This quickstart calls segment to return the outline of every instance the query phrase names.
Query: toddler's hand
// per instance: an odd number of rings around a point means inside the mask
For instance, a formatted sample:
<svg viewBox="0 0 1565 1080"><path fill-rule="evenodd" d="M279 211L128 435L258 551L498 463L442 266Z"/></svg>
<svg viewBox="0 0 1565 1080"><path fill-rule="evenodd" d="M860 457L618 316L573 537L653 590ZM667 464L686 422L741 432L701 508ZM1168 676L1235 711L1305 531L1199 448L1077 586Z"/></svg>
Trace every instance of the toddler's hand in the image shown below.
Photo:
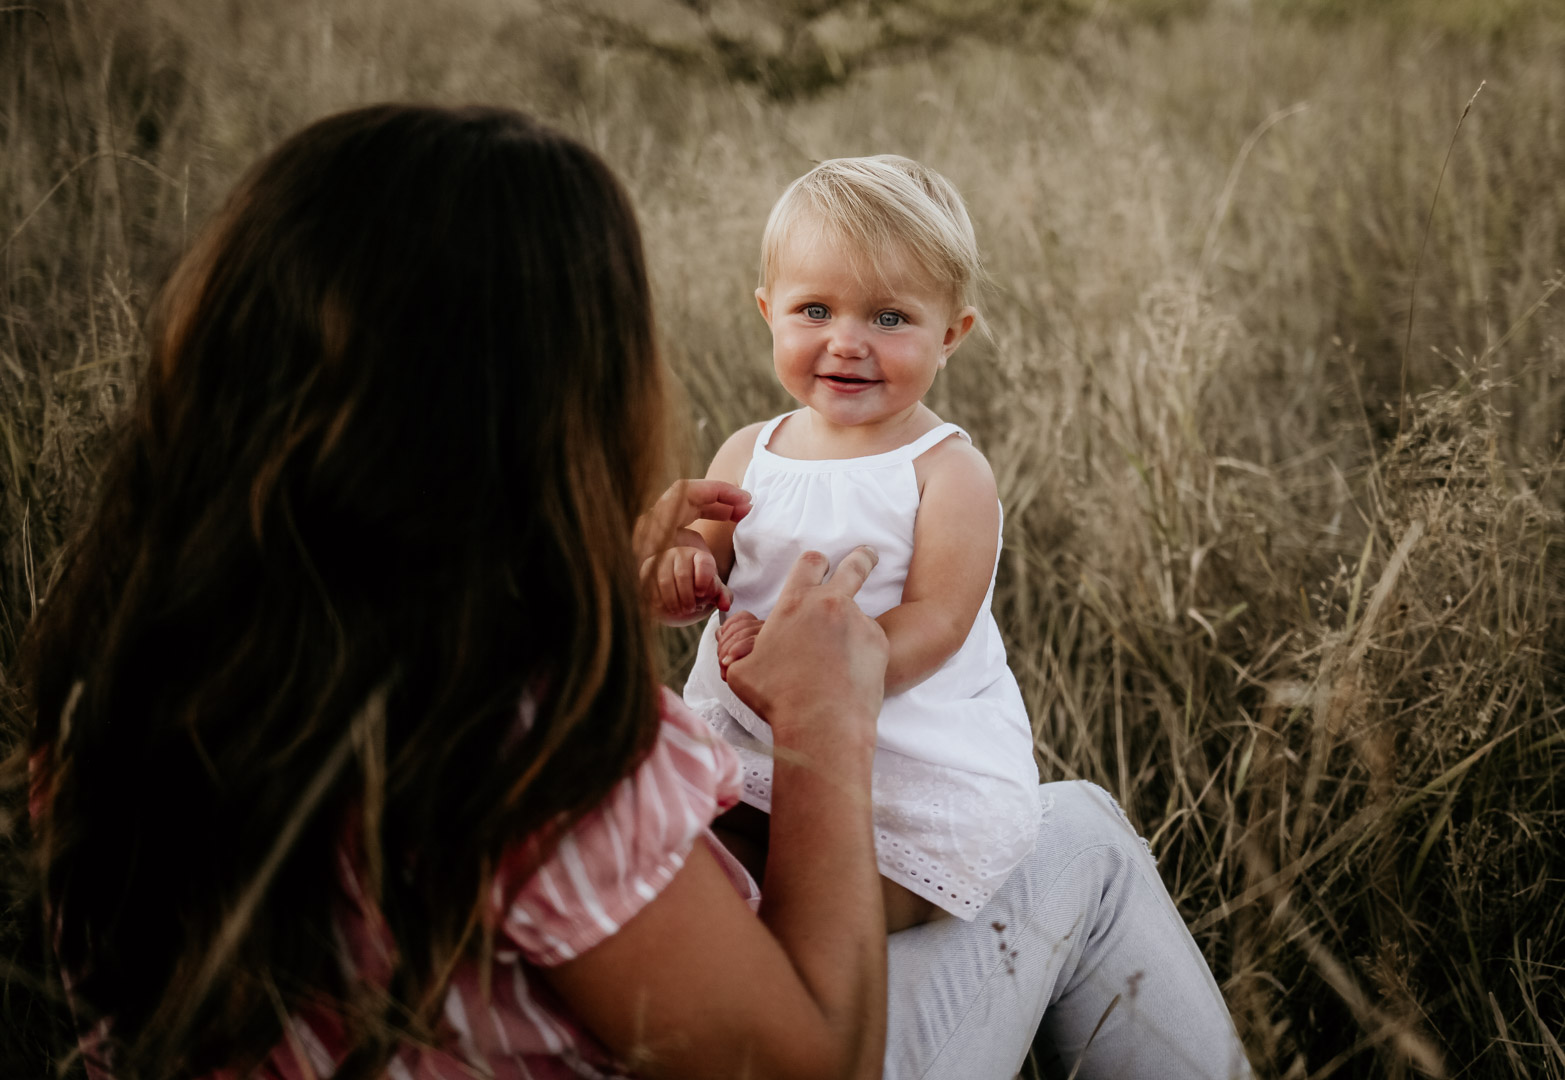
<svg viewBox="0 0 1565 1080"><path fill-rule="evenodd" d="M717 655L724 678L730 664L750 654L753 649L756 638L765 622L747 611L741 611L732 614L718 629L716 637Z"/></svg>
<svg viewBox="0 0 1565 1080"><path fill-rule="evenodd" d="M715 560L698 535L682 530L677 538L685 542L651 557L642 564L641 575L642 587L656 616L668 626L686 625L704 618L715 608L727 611L732 599L732 592L718 575Z"/></svg>
<svg viewBox="0 0 1565 1080"><path fill-rule="evenodd" d="M716 480L682 480L675 482L635 524L633 546L639 562L641 586L655 615L667 625L685 625L705 617L714 607L726 611L733 595L718 575L715 560L701 535L685 527L700 519L738 522L750 511L750 494L734 484Z"/></svg>

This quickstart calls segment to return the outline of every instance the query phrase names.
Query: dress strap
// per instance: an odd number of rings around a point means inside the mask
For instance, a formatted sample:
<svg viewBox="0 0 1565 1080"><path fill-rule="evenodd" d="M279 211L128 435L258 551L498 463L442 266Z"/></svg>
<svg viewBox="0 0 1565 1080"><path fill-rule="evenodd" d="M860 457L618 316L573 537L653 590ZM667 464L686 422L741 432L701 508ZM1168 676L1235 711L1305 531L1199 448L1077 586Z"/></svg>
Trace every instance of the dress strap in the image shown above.
<svg viewBox="0 0 1565 1080"><path fill-rule="evenodd" d="M952 423L943 423L902 448L907 460L915 459L953 434L959 435L971 444L971 438L965 430Z"/></svg>
<svg viewBox="0 0 1565 1080"><path fill-rule="evenodd" d="M757 435L754 448L755 453L766 448L772 436L781 422L799 410L795 410L791 412L785 413L773 418L764 424Z"/></svg>

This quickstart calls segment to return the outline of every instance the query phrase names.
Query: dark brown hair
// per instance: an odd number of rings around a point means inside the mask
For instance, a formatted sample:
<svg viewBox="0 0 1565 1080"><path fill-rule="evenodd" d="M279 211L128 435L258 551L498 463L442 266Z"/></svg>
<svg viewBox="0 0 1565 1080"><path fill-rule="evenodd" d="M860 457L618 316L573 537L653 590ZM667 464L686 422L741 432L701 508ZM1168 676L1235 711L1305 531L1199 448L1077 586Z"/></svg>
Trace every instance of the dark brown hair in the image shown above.
<svg viewBox="0 0 1565 1080"><path fill-rule="evenodd" d="M663 395L638 228L626 194L604 164L583 146L510 110L381 106L330 116L290 138L251 172L166 286L151 328L151 361L87 517L29 634L24 662L40 776L36 838L57 949L85 1023L112 1017L111 1065L120 1078L177 1076L259 1061L279 1036L279 1011L324 998L339 1003L362 1044L344 1072L375 1072L388 1051L387 1025L417 1034L457 960L480 948L491 866L505 845L546 834L598 803L647 751L656 729L655 666L630 548L631 527L661 465ZM347 838L395 941L397 968L387 995L342 984L331 931L337 854Z"/></svg>

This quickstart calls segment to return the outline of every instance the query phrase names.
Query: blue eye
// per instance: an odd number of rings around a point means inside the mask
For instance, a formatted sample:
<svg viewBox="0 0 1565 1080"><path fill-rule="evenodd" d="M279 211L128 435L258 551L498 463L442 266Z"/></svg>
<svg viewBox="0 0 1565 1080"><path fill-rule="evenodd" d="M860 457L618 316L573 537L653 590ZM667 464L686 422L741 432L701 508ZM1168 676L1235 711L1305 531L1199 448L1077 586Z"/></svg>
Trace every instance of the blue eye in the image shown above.
<svg viewBox="0 0 1565 1080"><path fill-rule="evenodd" d="M886 328L894 328L903 324L906 320L904 316L894 311L883 311L877 317L877 325Z"/></svg>
<svg viewBox="0 0 1565 1080"><path fill-rule="evenodd" d="M826 307L821 304L810 304L803 307L803 312L809 319L821 320L828 317L828 312Z"/></svg>

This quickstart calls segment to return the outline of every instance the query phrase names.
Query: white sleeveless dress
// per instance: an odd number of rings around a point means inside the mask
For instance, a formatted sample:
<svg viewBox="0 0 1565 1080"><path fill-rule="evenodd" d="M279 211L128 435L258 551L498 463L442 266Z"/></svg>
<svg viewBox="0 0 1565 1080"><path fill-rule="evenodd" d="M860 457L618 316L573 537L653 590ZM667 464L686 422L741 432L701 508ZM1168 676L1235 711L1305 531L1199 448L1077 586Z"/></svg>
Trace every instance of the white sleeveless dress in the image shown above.
<svg viewBox="0 0 1565 1080"><path fill-rule="evenodd" d="M960 649L926 679L906 691L885 698L878 724L873 783L876 852L881 874L961 918L972 919L1015 866L1034 848L1040 813L1031 728L991 610L993 575L981 610ZM735 595L731 609L768 617L794 560L805 550L823 551L834 565L857 545L872 544L880 554L878 564L856 596L860 607L873 618L900 604L911 555L920 495L913 460L951 435L969 438L960 428L946 423L903 447L878 455L838 460L794 460L771 453L766 446L787 413L763 426L742 484L753 496L753 511L734 528L734 563L727 582ZM684 694L687 704L736 749L744 766L743 801L769 813L773 770L770 726L739 700L722 678L714 641L721 617L715 613L706 626Z"/></svg>

